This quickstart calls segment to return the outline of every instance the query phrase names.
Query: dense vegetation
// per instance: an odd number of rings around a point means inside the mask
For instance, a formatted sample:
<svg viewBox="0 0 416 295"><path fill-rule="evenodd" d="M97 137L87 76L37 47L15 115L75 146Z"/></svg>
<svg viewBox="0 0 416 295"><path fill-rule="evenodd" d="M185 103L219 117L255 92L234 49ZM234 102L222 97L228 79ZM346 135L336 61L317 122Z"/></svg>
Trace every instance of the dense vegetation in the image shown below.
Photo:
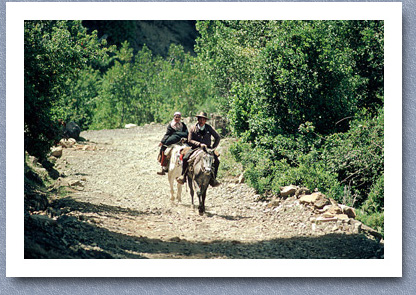
<svg viewBox="0 0 416 295"><path fill-rule="evenodd" d="M135 53L127 41L117 46L109 46L93 32L89 34L79 21L26 21L25 26L25 149L32 155L44 157L57 134L56 119L74 120L84 129L120 128L127 123L167 122L174 111L179 110L185 114L194 113L200 110L221 112L229 118L232 134L239 140L231 148L231 153L243 166L248 183L262 194L278 194L281 186L292 184L318 189L339 202L359 208L359 217L368 224L382 230L383 226L384 199L383 58L383 21L197 21L198 38L195 47L196 57L186 53L180 45L172 45L166 57L155 55L145 46Z"/></svg>

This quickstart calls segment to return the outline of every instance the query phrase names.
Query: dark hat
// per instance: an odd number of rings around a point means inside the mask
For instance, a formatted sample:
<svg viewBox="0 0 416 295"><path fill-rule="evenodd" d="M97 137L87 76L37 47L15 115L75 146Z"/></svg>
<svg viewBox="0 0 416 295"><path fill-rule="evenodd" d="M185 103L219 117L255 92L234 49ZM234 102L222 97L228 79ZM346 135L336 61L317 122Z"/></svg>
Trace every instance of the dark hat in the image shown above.
<svg viewBox="0 0 416 295"><path fill-rule="evenodd" d="M201 117L207 119L207 120L210 118L207 117L207 113L203 112L201 112L197 115L196 116L197 118Z"/></svg>

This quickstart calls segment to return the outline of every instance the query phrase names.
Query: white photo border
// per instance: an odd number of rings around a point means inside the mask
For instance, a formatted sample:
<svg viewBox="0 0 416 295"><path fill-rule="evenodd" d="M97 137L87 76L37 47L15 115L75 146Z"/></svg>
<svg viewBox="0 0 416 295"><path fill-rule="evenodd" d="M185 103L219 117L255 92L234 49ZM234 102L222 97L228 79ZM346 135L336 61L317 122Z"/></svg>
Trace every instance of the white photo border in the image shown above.
<svg viewBox="0 0 416 295"><path fill-rule="evenodd" d="M394 2L302 2L101 2L6 2L6 9L6 162L6 277L13 277L402 277L402 3ZM257 259L193 260L171 259L108 260L24 259L23 176L23 163L24 145L23 141L24 93L24 20L50 20L48 19L111 20L162 20L249 19L326 20L384 20L385 32L385 76L385 140L385 258L365 260L313 259L306 260L294 259Z"/></svg>

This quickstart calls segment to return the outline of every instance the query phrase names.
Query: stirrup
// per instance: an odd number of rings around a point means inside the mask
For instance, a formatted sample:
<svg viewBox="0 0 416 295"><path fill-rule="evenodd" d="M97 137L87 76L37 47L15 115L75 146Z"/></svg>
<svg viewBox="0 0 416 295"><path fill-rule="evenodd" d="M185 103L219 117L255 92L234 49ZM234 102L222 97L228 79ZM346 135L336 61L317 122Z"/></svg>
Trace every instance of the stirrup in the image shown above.
<svg viewBox="0 0 416 295"><path fill-rule="evenodd" d="M185 178L183 175L177 178L176 179L178 183L183 185L185 182Z"/></svg>

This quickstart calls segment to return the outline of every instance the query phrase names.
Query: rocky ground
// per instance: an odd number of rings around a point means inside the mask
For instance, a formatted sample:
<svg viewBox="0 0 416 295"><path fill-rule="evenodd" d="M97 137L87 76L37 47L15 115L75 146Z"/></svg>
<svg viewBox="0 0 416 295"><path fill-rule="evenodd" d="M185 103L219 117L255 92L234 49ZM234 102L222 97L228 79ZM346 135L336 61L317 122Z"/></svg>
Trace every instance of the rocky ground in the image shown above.
<svg viewBox="0 0 416 295"><path fill-rule="evenodd" d="M183 190L182 203L170 202L170 192L167 176L160 176L155 173L161 168L156 161L158 150L158 144L165 131L165 125L148 125L129 129L92 131L80 133L87 140L71 148L64 148L62 156L54 163L59 177L47 193L26 194L25 233L25 258L194 258L211 259L244 258L248 259L273 258L305 259L356 258L368 259L383 258L383 241L375 234L363 229L359 223L352 219L329 221L318 221L319 211L313 206L302 204L298 198L292 197L263 201L250 187L233 179L223 179L220 187L207 189L206 214L202 217L191 205L189 190Z"/></svg>

